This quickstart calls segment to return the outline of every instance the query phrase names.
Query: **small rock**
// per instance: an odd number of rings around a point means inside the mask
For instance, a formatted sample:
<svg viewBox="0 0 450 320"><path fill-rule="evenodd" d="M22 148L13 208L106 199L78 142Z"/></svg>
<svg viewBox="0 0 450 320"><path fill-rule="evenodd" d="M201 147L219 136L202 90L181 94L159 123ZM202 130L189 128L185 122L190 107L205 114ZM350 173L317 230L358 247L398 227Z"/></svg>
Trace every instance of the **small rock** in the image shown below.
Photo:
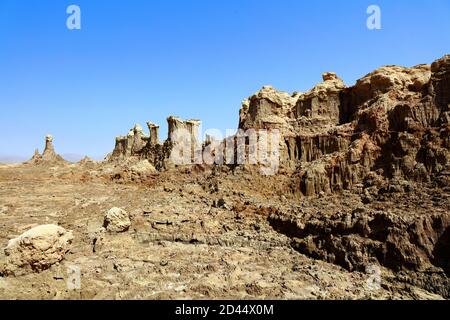
<svg viewBox="0 0 450 320"><path fill-rule="evenodd" d="M169 262L165 260L163 260L160 262L160 266L164 266L163 267L167 266Z"/></svg>
<svg viewBox="0 0 450 320"><path fill-rule="evenodd" d="M174 191L174 188L166 186L164 188L164 192L166 192L170 193Z"/></svg>
<svg viewBox="0 0 450 320"><path fill-rule="evenodd" d="M129 215L125 210L118 208L113 208L109 210L105 216L104 221L104 225L103 225L106 229L107 230L111 232L118 232L118 233L127 231L130 227L131 225L131 221Z"/></svg>
<svg viewBox="0 0 450 320"><path fill-rule="evenodd" d="M213 207L216 208L220 208L231 211L233 209L231 205L227 204L225 200L222 198L219 199L214 201L213 203Z"/></svg>

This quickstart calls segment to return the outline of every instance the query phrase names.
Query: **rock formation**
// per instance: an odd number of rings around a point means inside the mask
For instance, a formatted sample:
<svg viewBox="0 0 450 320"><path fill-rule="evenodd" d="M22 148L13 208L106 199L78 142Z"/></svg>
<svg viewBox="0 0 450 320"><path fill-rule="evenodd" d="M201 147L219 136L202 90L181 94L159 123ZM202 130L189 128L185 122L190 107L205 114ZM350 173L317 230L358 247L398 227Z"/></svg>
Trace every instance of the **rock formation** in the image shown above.
<svg viewBox="0 0 450 320"><path fill-rule="evenodd" d="M429 65L420 65L410 68L391 66L382 67L360 79L351 87L346 87L344 83L334 72L323 73L323 81L307 92L290 94L278 91L272 87L266 86L243 102L240 112L239 129L277 129L281 131L280 160L282 171L290 173L297 182L298 191L306 197L358 188L369 175L377 174L382 179L401 179L424 182L438 178L449 164L450 130L450 96L448 90L450 83L450 56L446 56ZM158 171L170 168L170 154L177 139L191 139L192 147L191 160L199 159L194 147L199 145L198 136L199 120L184 121L177 117L170 116L168 120L168 139L161 144L158 140L158 126L148 122L150 137L145 136L138 125L125 137L118 137L111 159L134 157L148 160ZM235 141L239 137L230 137L212 145L209 137L202 147L214 157L215 150ZM180 130L187 133L181 137L174 137ZM229 160L225 154L225 164Z"/></svg>
<svg viewBox="0 0 450 320"><path fill-rule="evenodd" d="M150 122L147 122L147 125L149 129L150 135L149 142L151 146L155 146L159 144L159 126Z"/></svg>
<svg viewBox="0 0 450 320"><path fill-rule="evenodd" d="M56 263L64 259L65 254L69 251L73 238L72 232L68 231L61 227L56 225L42 225L31 229L21 235L17 238L10 240L5 250L6 259L0 267L0 273L4 275L20 275L32 272L39 272L47 269Z"/></svg>
<svg viewBox="0 0 450 320"><path fill-rule="evenodd" d="M46 138L45 148L42 156L44 160L48 160L47 161L54 159L56 156L55 150L53 144L53 136L51 135L47 135Z"/></svg>
<svg viewBox="0 0 450 320"><path fill-rule="evenodd" d="M275 126L283 131L283 138L281 163L286 167L293 169L292 173L297 177L299 189L303 194L309 196L349 189L361 184L370 173L376 173L386 179L399 178L416 181L429 181L437 176L449 162L449 134L450 128L448 124L450 98L449 94L450 60L448 55L430 65L421 65L410 68L391 66L383 67L358 80L353 87L346 87L334 73L326 73L322 76L324 81L305 94L295 94L291 96L266 87L243 103L240 116L240 128L245 129L256 127L269 128Z"/></svg>
<svg viewBox="0 0 450 320"><path fill-rule="evenodd" d="M119 161L130 158L143 159L148 160L150 164L160 171L172 167L170 159L172 148L177 143L184 143L189 142L191 153L190 159L194 160L194 153L199 143L199 129L201 122L198 120L190 120L184 121L176 116L171 116L167 118L168 126L168 138L164 142L160 143L159 138L159 126L148 121L147 125L149 130L149 136L145 135L140 125L137 124L129 133L126 137L122 136L116 137L116 144L114 150L108 160L111 161Z"/></svg>
<svg viewBox="0 0 450 320"><path fill-rule="evenodd" d="M436 179L449 163L450 101L449 90L450 56L446 56L429 65L420 65L410 68L391 66L382 67L360 79L351 87L347 87L335 73L329 72L323 74L323 81L307 92L290 94L278 91L272 87L266 86L243 102L240 112L239 129L278 129L282 134L280 149L280 161L283 172L290 172L296 180L298 191L307 196L350 190L360 186L369 174L377 174L383 179L399 178L420 182ZM150 137L145 136L138 125L125 137L118 137L111 159L134 157L147 160L158 170L171 168L169 157L176 139L192 139L192 159L198 159L194 153L198 144L198 134L199 120L184 121L174 116L168 118L168 139L161 144L158 140L158 126L148 122ZM237 137L229 137L211 147L210 137L202 147L212 149L210 153L214 156L214 148L222 148L229 143L233 143ZM187 133L182 137L173 136L181 130Z"/></svg>
<svg viewBox="0 0 450 320"><path fill-rule="evenodd" d="M41 162L42 160L42 156L37 148L36 150L35 148L35 151L32 158L28 161L30 162L37 163L37 162Z"/></svg>
<svg viewBox="0 0 450 320"><path fill-rule="evenodd" d="M65 160L59 155L55 152L55 149L53 145L53 136L48 134L45 138L45 146L44 151L42 155L40 154L38 149L36 149L34 154L32 158L26 163L31 164L43 164L47 163L56 164L63 164L68 162Z"/></svg>
<svg viewBox="0 0 450 320"><path fill-rule="evenodd" d="M450 245L449 231L450 227L450 213L438 214L423 214L419 212L412 212L408 215L400 215L387 211L371 211L361 207L350 212L338 213L332 215L320 214L305 214L301 212L275 212L268 218L274 229L292 238L292 247L305 255L339 265L350 271L359 271L364 272L368 265L381 265L397 272L406 271L412 271L415 278L422 276L422 286L445 297L450 296L450 279L444 275L450 275L449 253ZM439 277L431 281L432 274ZM442 268L442 273L436 268Z"/></svg>

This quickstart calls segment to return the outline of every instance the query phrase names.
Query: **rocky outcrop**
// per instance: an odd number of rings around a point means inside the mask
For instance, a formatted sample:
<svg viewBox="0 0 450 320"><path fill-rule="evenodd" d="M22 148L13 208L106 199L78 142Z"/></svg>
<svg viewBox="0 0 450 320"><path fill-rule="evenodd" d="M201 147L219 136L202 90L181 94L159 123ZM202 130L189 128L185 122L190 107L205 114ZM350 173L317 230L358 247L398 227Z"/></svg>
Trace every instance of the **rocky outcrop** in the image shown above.
<svg viewBox="0 0 450 320"><path fill-rule="evenodd" d="M147 122L147 127L148 125L150 135L149 139L149 143L151 146L155 146L159 144L159 126L150 122Z"/></svg>
<svg viewBox="0 0 450 320"><path fill-rule="evenodd" d="M138 123L134 128L130 130L127 136L120 136L116 138L116 143L114 151L108 158L109 161L121 161L132 158L143 160L147 160L152 166L158 170L163 170L171 168L173 164L170 159L173 148L177 143L184 143L189 142L191 150L191 159L193 162L194 156L194 152L199 144L199 129L201 122L198 120L190 120L184 121L176 116L171 116L167 118L168 126L168 138L164 142L160 143L159 138L159 126L148 121L147 125L149 130L148 136L144 133L142 128Z"/></svg>
<svg viewBox="0 0 450 320"><path fill-rule="evenodd" d="M433 102L441 111L441 116L442 124L449 125L448 121L444 121L448 116L450 100L450 93L449 89L450 85L450 55L447 55L437 60L431 65L431 70L432 74L429 89L430 94L433 98Z"/></svg>
<svg viewBox="0 0 450 320"><path fill-rule="evenodd" d="M42 155L40 154L38 149L36 149L34 154L32 158L28 161L27 160L26 164L64 164L68 162L59 155L57 154L53 145L53 136L51 135L47 135L45 139L45 146L44 151Z"/></svg>
<svg viewBox="0 0 450 320"><path fill-rule="evenodd" d="M360 79L351 87L346 87L341 79L333 73L324 73L322 82L306 93L289 95L278 91L271 87L265 87L259 92L244 102L240 112L240 128L246 130L253 127L260 128L278 128L282 134L280 165L294 176L299 185L298 189L303 195L311 196L353 188L360 185L371 172L376 172L384 179L402 178L418 182L427 182L436 179L448 164L450 159L449 147L450 119L449 107L450 101L449 89L450 81L450 57L446 56L429 65L420 65L410 68L391 66L382 67Z"/></svg>
<svg viewBox="0 0 450 320"><path fill-rule="evenodd" d="M339 124L340 110L341 108L340 93L346 87L343 81L334 73L330 72L322 74L323 81L307 93L300 95L296 103L296 117L299 118L304 117L312 119L316 118L321 118L329 121L335 124Z"/></svg>
<svg viewBox="0 0 450 320"><path fill-rule="evenodd" d="M401 217L391 213L381 212L368 212L362 208L355 210L351 213L340 213L333 216L317 215L311 216L275 214L271 216L271 222L274 227L292 237L294 241L294 247L301 252L342 266L351 271L356 270L363 271L368 264L375 263L397 270L406 269L417 271L424 270L434 265L442 267L448 272L448 255L441 249L448 245L448 240L444 246L444 238L450 226L450 214L419 217Z"/></svg>
<svg viewBox="0 0 450 320"><path fill-rule="evenodd" d="M240 115L239 128L245 130L252 128L257 129L263 128L264 129L269 128L272 126L286 128L287 130L289 119L295 119L295 114L294 110L298 94L296 93L291 96L287 93L278 91L270 86L264 86L261 90L254 95L250 97L242 103L242 108L240 111Z"/></svg>
<svg viewBox="0 0 450 320"><path fill-rule="evenodd" d="M42 156L43 160L51 161L52 160L57 156L53 145L53 136L51 135L47 135L46 138L45 148Z"/></svg>
<svg viewBox="0 0 450 320"><path fill-rule="evenodd" d="M420 65L410 68L395 66L381 67L358 80L354 86L348 87L333 71L322 74L323 81L307 92L290 94L279 91L268 85L242 102L239 119L239 133L220 141L214 141L209 136L201 148L198 134L199 120L184 121L177 117L168 117L168 139L159 144L158 126L148 122L150 135L146 136L138 125L130 131L127 137L117 137L114 151L109 159L116 160L133 157L148 160L158 171L173 167L170 157L174 146L181 142L191 144L191 152L187 151L188 163L196 163L199 158L201 163L211 165L203 156L217 160L215 164L244 165L252 161L239 161L237 142L242 136L246 143L243 150L251 154L250 138L241 133L261 129L280 132L279 163L281 171L291 175L297 184L296 189L305 196L316 196L322 193L330 193L359 188L366 178L373 173L386 180L402 178L415 182L446 181L441 174L450 162L450 97L448 88L450 84L450 57L446 56L429 65ZM258 131L256 140L263 139Z"/></svg>
<svg viewBox="0 0 450 320"><path fill-rule="evenodd" d="M144 146L145 146L149 139L143 132L142 127L137 123L133 128L129 130L127 136L118 136L116 139L116 145L111 157L115 159L124 159L133 155L138 155L142 150Z"/></svg>
<svg viewBox="0 0 450 320"><path fill-rule="evenodd" d="M31 229L21 235L17 238L10 240L5 250L6 259L0 267L0 273L3 275L13 275L17 276L33 272L40 272L49 268L54 264L63 260L65 255L70 249L73 238L72 232L68 231L61 227L56 225L42 225Z"/></svg>
<svg viewBox="0 0 450 320"><path fill-rule="evenodd" d="M271 225L278 231L291 237L293 248L308 256L339 265L350 271L364 271L370 264L381 265L398 272L403 271L421 272L425 273L435 268L440 268L449 275L449 248L450 214L421 216L414 215L402 216L381 211L375 212L360 208L350 213L338 213L332 216L277 212L272 214L269 218ZM433 288L427 287L444 296L450 297L449 280L443 275Z"/></svg>
<svg viewBox="0 0 450 320"><path fill-rule="evenodd" d="M42 156L37 148L36 150L35 148L35 151L32 157L28 162L34 163L41 162L42 160Z"/></svg>

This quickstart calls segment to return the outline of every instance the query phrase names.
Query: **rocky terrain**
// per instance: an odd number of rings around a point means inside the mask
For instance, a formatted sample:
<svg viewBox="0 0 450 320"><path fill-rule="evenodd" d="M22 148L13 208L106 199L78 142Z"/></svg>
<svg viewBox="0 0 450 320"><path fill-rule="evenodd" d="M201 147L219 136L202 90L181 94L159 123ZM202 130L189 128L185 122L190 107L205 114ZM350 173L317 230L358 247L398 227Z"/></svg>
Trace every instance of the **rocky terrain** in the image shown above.
<svg viewBox="0 0 450 320"><path fill-rule="evenodd" d="M47 136L43 155L37 151L31 160L22 164L0 166L0 242L4 248L0 255L0 299L178 299L234 298L240 299L449 299L450 292L450 56L445 56L431 64L412 67L385 66L367 75L348 88L335 73L324 73L322 82L306 93L285 93L268 86L243 101L239 116L239 132L221 142L209 137L201 142L198 130L200 121L168 117L168 138L161 143L157 124L148 123L149 135L138 124L125 135L117 137L114 151L101 163L86 158L77 163L69 163L55 153L52 136ZM238 160L236 142L243 138L248 144L244 149L250 151L248 130L256 130L256 141L265 140L260 130L279 133L277 171L273 174L261 174L261 164ZM185 130L184 142L189 141L189 149L184 154L192 164L178 165L171 156L180 142L179 130ZM68 286L68 269L75 267L80 269L80 287ZM205 153L218 160L213 165L204 160Z"/></svg>

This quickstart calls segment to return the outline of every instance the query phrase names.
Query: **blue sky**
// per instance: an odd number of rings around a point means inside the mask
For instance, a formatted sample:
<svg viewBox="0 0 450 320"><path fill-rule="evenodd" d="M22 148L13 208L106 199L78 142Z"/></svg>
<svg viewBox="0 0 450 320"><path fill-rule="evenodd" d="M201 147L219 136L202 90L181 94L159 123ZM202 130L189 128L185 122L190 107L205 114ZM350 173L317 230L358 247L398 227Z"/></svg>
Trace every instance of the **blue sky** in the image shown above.
<svg viewBox="0 0 450 320"><path fill-rule="evenodd" d="M231 129L237 126L240 102L268 83L283 91L306 91L320 81L323 71L335 71L349 85L379 66L390 64L410 66L422 63L429 63L450 51L450 0L385 0L305 1L295 0L70 0L0 0L0 155L30 157L36 147L42 151L44 137L48 132L54 134L57 151L62 154L72 153L97 157L112 151L115 136L123 134L136 123L144 124L149 120L161 124L161 137L166 138L166 116L171 115L202 119L204 128ZM382 11L382 30L367 30L366 25L366 8L373 3L379 5ZM68 30L66 26L66 7L76 3L81 9L82 30Z"/></svg>

